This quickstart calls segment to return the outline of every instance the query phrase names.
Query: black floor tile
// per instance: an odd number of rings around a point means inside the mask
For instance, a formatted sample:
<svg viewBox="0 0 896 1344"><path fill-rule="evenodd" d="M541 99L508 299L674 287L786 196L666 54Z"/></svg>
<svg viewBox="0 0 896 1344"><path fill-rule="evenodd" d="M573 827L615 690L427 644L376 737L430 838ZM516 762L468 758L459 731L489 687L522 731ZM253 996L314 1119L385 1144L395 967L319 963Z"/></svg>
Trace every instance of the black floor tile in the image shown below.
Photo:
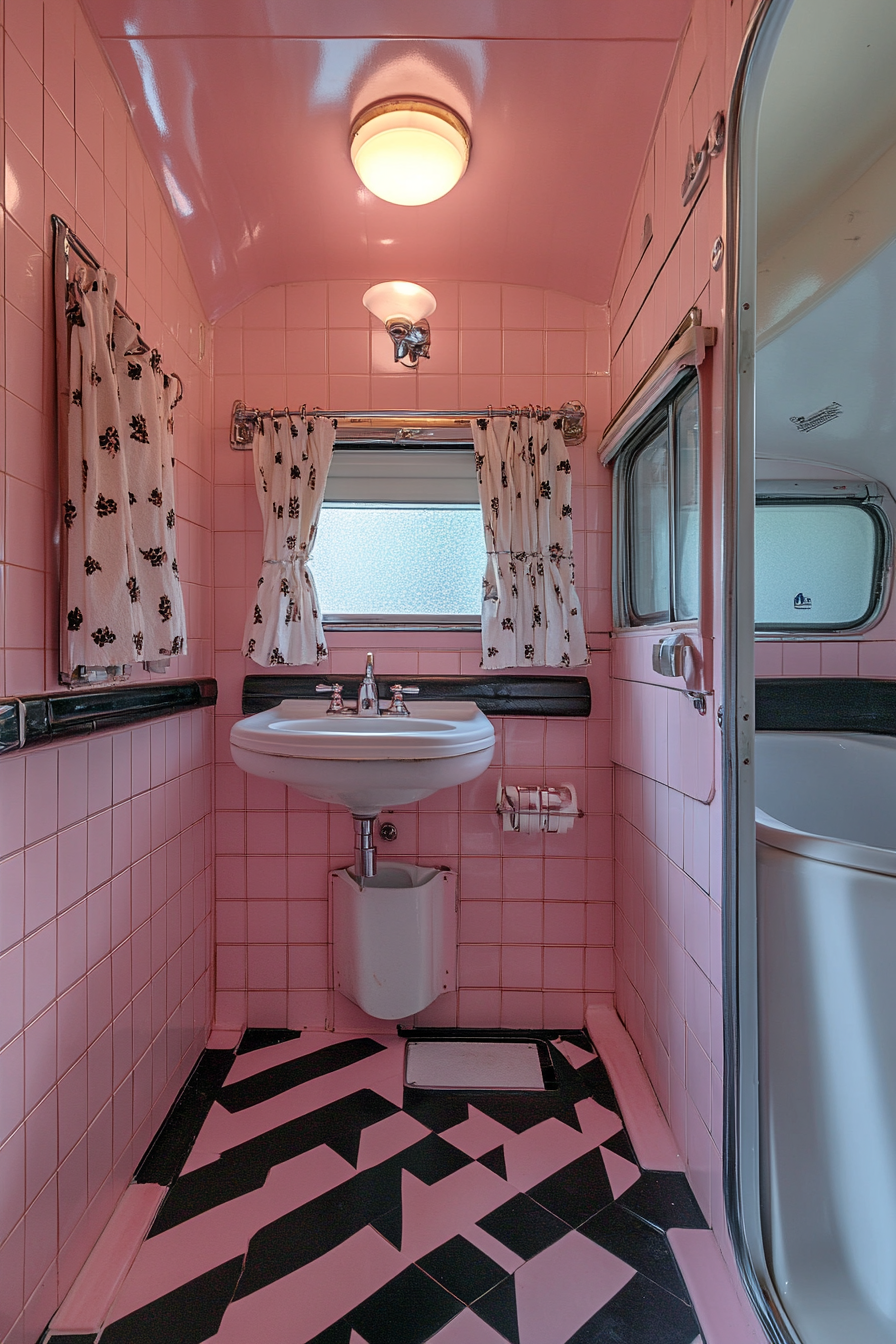
<svg viewBox="0 0 896 1344"><path fill-rule="evenodd" d="M179 1178L168 1192L150 1231L152 1237L207 1210L263 1186L271 1167L325 1143L354 1166L357 1160L361 1130L397 1112L399 1108L371 1090L365 1089L277 1127L228 1150L215 1161L202 1166Z"/></svg>
<svg viewBox="0 0 896 1344"><path fill-rule="evenodd" d="M97 1336L93 1334L80 1334L76 1335L68 1334L52 1334L48 1332L41 1339L40 1344L95 1344Z"/></svg>
<svg viewBox="0 0 896 1344"><path fill-rule="evenodd" d="M620 1110L607 1070L599 1057L596 1054L594 1059L580 1068L577 1072L598 1103L618 1114Z"/></svg>
<svg viewBox="0 0 896 1344"><path fill-rule="evenodd" d="M308 1344L350 1344L352 1326L346 1317L332 1325L314 1337Z"/></svg>
<svg viewBox="0 0 896 1344"><path fill-rule="evenodd" d="M226 1262L107 1326L102 1333L102 1339L113 1344L200 1344L218 1332L224 1313L234 1293L244 1262L241 1256Z"/></svg>
<svg viewBox="0 0 896 1344"><path fill-rule="evenodd" d="M479 1220L477 1225L525 1260L531 1259L570 1231L570 1227L524 1194L519 1194Z"/></svg>
<svg viewBox="0 0 896 1344"><path fill-rule="evenodd" d="M401 1204L401 1172L405 1169L427 1184L433 1184L472 1161L434 1134L385 1162L363 1172L260 1229L250 1240L244 1272L236 1296L244 1297L313 1261Z"/></svg>
<svg viewBox="0 0 896 1344"><path fill-rule="evenodd" d="M493 1288L507 1276L507 1272L488 1256L461 1236L456 1236L416 1262L422 1269L463 1302L468 1305Z"/></svg>
<svg viewBox="0 0 896 1344"><path fill-rule="evenodd" d="M684 1174L675 1172L644 1171L640 1179L620 1197L619 1203L648 1222L664 1231L673 1228L707 1229L707 1224Z"/></svg>
<svg viewBox="0 0 896 1344"><path fill-rule="evenodd" d="M177 1178L190 1153L196 1138L233 1063L234 1055L230 1050L204 1050L140 1163L133 1178L137 1183L151 1183L170 1186Z"/></svg>
<svg viewBox="0 0 896 1344"><path fill-rule="evenodd" d="M606 1148L636 1165L639 1165L631 1142L625 1130L621 1128L616 1134L603 1142L602 1147Z"/></svg>
<svg viewBox="0 0 896 1344"><path fill-rule="evenodd" d="M520 1344L514 1280L512 1276L508 1276L504 1281L471 1305L471 1310L512 1344Z"/></svg>
<svg viewBox="0 0 896 1344"><path fill-rule="evenodd" d="M613 1194L600 1151L596 1148L559 1170L527 1192L531 1198L574 1228L613 1202Z"/></svg>
<svg viewBox="0 0 896 1344"><path fill-rule="evenodd" d="M413 1264L390 1281L346 1316L350 1324L370 1344L422 1344L463 1310L463 1304Z"/></svg>
<svg viewBox="0 0 896 1344"><path fill-rule="evenodd" d="M281 1028L248 1028L244 1032L236 1052L237 1056L273 1045L300 1038L302 1032Z"/></svg>
<svg viewBox="0 0 896 1344"><path fill-rule="evenodd" d="M637 1273L634 1278L568 1340L566 1344L692 1344L701 1331L691 1307Z"/></svg>
<svg viewBox="0 0 896 1344"><path fill-rule="evenodd" d="M481 1164L505 1180L507 1179L505 1155L504 1156L503 1145L502 1144L477 1159Z"/></svg>
<svg viewBox="0 0 896 1344"><path fill-rule="evenodd" d="M260 1103L311 1080L336 1071L385 1050L386 1046L367 1038L351 1038L261 1071L239 1082L223 1086L215 1099L229 1112L235 1113Z"/></svg>
<svg viewBox="0 0 896 1344"><path fill-rule="evenodd" d="M401 1203L399 1203L379 1217L373 1220L371 1226L397 1249L401 1250L403 1223Z"/></svg>
<svg viewBox="0 0 896 1344"><path fill-rule="evenodd" d="M404 1088L402 1109L434 1132L439 1133L467 1120L469 1116L468 1106L471 1101L478 1105L472 1096L448 1091L430 1091L414 1088Z"/></svg>
<svg viewBox="0 0 896 1344"><path fill-rule="evenodd" d="M645 1222L618 1204L612 1204L578 1227L579 1232L624 1261L658 1285L686 1302L690 1299L665 1234Z"/></svg>

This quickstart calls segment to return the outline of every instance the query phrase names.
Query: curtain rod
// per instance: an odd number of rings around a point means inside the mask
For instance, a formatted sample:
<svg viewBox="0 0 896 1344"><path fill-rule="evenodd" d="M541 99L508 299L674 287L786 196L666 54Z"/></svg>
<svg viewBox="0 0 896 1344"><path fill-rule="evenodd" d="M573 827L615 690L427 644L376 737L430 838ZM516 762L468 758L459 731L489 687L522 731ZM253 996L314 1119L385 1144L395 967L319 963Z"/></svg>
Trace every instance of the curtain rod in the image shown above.
<svg viewBox="0 0 896 1344"><path fill-rule="evenodd" d="M102 264L62 218L54 213L50 215L55 239L61 240L66 259L66 280L70 280L67 263L69 251L73 251L84 261L98 271L105 269ZM114 306L114 313L131 323L139 334L147 353L150 349L142 335L140 323L131 317L117 299ZM172 405L171 410L182 400L184 393L183 381L177 373L165 375L176 382L178 387L178 394Z"/></svg>
<svg viewBox="0 0 896 1344"><path fill-rule="evenodd" d="M386 428L444 428L467 427L471 419L519 417L533 416L542 421L554 414L561 416L564 440L568 444L581 443L586 434L586 410L581 402L565 402L556 413L549 407L538 406L489 408L479 410L421 411L380 410L354 411L324 410L303 405L301 409L263 410L249 407L237 399L232 408L230 442L233 450L242 451L251 448L259 424L267 419L295 416L300 418L306 414L340 420L345 427L361 428L373 424Z"/></svg>

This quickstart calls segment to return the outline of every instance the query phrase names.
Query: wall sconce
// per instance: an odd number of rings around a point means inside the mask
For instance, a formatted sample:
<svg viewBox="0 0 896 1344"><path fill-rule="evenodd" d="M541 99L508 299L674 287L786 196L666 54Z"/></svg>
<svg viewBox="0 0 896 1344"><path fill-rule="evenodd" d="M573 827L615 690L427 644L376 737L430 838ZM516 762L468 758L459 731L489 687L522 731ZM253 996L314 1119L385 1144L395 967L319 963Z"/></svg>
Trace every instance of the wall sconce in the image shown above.
<svg viewBox="0 0 896 1344"><path fill-rule="evenodd" d="M382 321L394 345L394 360L414 368L418 359L429 357L431 334L427 317L436 310L437 303L433 294L419 285L404 281L391 281L374 285L365 292L362 301L369 312Z"/></svg>
<svg viewBox="0 0 896 1344"><path fill-rule="evenodd" d="M471 137L468 127L453 110L435 101L417 98L393 98L373 104L358 114L351 127L350 148L352 162L364 185L376 196L391 203L413 206L433 202L452 189L464 174L469 160Z"/></svg>

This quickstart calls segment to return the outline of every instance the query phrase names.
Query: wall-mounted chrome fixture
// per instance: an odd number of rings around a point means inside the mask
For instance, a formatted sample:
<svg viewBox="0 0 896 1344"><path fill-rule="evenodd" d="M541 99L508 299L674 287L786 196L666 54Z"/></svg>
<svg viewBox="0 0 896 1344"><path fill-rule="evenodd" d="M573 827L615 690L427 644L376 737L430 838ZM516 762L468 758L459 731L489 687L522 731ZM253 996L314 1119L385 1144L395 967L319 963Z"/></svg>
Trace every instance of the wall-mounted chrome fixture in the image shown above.
<svg viewBox="0 0 896 1344"><path fill-rule="evenodd" d="M411 206L425 204L440 198L454 187L466 171L470 153L471 137L468 127L452 109L436 101L420 98L400 97L380 101L364 109L353 121L350 136L350 152L353 165L365 186L376 196L391 203Z"/></svg>
<svg viewBox="0 0 896 1344"><path fill-rule="evenodd" d="M404 281L391 281L374 285L365 292L362 299L365 307L383 322L394 346L394 360L413 369L419 358L429 358L431 334L427 317L436 310L437 303L432 293L417 284Z"/></svg>
<svg viewBox="0 0 896 1344"><path fill-rule="evenodd" d="M684 179L681 188L682 205L687 205L694 197L703 185L709 173L710 159L719 156L724 145L725 135L724 115L720 110L714 117L701 148L695 152L693 145L689 146Z"/></svg>

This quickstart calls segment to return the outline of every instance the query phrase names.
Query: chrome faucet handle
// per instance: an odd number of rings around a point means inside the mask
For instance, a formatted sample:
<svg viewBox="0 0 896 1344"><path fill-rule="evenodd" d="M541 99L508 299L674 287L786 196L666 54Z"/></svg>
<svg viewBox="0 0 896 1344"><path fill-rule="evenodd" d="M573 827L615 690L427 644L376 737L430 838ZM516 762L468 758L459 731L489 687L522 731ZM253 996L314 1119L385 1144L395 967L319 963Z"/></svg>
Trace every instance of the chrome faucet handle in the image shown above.
<svg viewBox="0 0 896 1344"><path fill-rule="evenodd" d="M329 684L322 683L317 685L315 689L317 693L327 693L331 695L331 700L327 710L327 714L342 714L351 712L345 708L342 696L342 684L337 683Z"/></svg>
<svg viewBox="0 0 896 1344"><path fill-rule="evenodd" d="M392 701L389 707L383 712L388 715L408 716L410 712L403 700L403 694L419 694L419 687L399 684L394 684L389 687L392 694Z"/></svg>

